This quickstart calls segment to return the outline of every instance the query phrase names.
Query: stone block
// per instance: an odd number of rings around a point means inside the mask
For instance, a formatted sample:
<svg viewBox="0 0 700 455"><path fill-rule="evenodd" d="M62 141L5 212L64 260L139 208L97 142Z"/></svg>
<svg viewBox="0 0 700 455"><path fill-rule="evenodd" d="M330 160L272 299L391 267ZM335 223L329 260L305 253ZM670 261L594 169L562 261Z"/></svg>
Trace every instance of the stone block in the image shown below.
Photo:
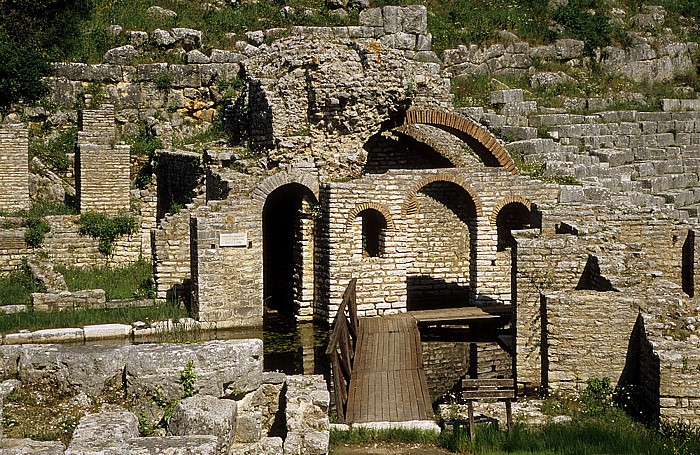
<svg viewBox="0 0 700 455"><path fill-rule="evenodd" d="M4 455L64 455L64 449L63 444L59 441L37 441L29 439L0 438L0 452Z"/></svg>
<svg viewBox="0 0 700 455"><path fill-rule="evenodd" d="M117 453L122 453L129 440L139 436L137 416L132 413L124 411L125 412L109 412L85 415L81 418L65 455L79 455Z"/></svg>
<svg viewBox="0 0 700 455"><path fill-rule="evenodd" d="M384 24L382 10L381 8L371 8L360 12L359 19L359 23L361 26L374 27L384 27Z"/></svg>
<svg viewBox="0 0 700 455"><path fill-rule="evenodd" d="M519 103L523 102L523 89L513 89L511 90L504 90L494 91L490 92L490 101L492 105L504 104Z"/></svg>
<svg viewBox="0 0 700 455"><path fill-rule="evenodd" d="M236 402L232 400L221 399L208 395L196 395L180 401L173 411L168 426L168 434L172 436L207 435L216 436L219 442L219 450L226 454L234 439L236 424Z"/></svg>
<svg viewBox="0 0 700 455"><path fill-rule="evenodd" d="M235 441L241 443L247 443L256 442L260 440L262 436L262 410L254 408L252 409L244 409L241 407L237 416L235 435Z"/></svg>
<svg viewBox="0 0 700 455"><path fill-rule="evenodd" d="M122 65L127 65L131 63L136 54L136 50L131 44L111 49L106 52L103 58L104 62L109 64Z"/></svg>
<svg viewBox="0 0 700 455"><path fill-rule="evenodd" d="M100 324L98 325L90 325L83 327L85 341L91 341L109 339L121 339L130 338L133 329L131 325L121 324Z"/></svg>
<svg viewBox="0 0 700 455"><path fill-rule="evenodd" d="M45 329L32 332L32 343L61 343L80 342L84 341L84 336L82 328L60 328L58 329Z"/></svg>
<svg viewBox="0 0 700 455"><path fill-rule="evenodd" d="M265 437L259 441L252 443L237 443L232 446L228 455L283 455L283 442L281 438L277 437Z"/></svg>
<svg viewBox="0 0 700 455"><path fill-rule="evenodd" d="M182 392L179 382L180 374L190 360L194 362L197 380L195 385L200 393L220 397L229 396L257 389L262 381L262 341L255 339L215 341L194 345L147 344L134 346L126 366L127 391L143 396L149 396L158 385L165 399L177 398Z"/></svg>
<svg viewBox="0 0 700 455"><path fill-rule="evenodd" d="M124 446L122 453L132 455L219 455L221 452L217 449L218 441L216 437L203 435L192 435L190 436L145 437L140 437L129 440Z"/></svg>
<svg viewBox="0 0 700 455"><path fill-rule="evenodd" d="M121 385L123 371L132 346L76 346L48 345L37 346L26 345L21 347L18 365L18 377L24 383L55 383L69 391L79 391L95 396L101 393L108 387L115 385Z"/></svg>

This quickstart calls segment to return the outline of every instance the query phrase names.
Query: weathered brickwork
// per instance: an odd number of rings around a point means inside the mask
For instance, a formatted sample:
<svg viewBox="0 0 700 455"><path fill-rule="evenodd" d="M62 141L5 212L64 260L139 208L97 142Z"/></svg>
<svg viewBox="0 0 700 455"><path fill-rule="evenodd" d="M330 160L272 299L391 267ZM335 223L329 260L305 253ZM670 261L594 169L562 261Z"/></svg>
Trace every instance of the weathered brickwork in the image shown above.
<svg viewBox="0 0 700 455"><path fill-rule="evenodd" d="M0 127L0 210L11 211L26 209L30 206L29 195L28 141L28 130L24 124L9 125L5 124Z"/></svg>
<svg viewBox="0 0 700 455"><path fill-rule="evenodd" d="M88 267L96 264L120 266L134 263L140 258L145 256L141 236L137 234L130 236L122 236L115 241L113 254L107 257L98 250L99 240L79 235L79 226L76 222L77 216L68 215L64 216L51 216L45 217L51 227L51 231L46 235L41 249L46 252L49 260L55 263L68 266L83 267Z"/></svg>
<svg viewBox="0 0 700 455"><path fill-rule="evenodd" d="M0 273L6 273L17 269L22 263L22 259L28 255L30 251L26 244L24 239L25 233L25 229L11 229L0 230Z"/></svg>
<svg viewBox="0 0 700 455"><path fill-rule="evenodd" d="M114 107L110 105L104 105L98 110L85 110L82 114L81 129L78 139L78 152L76 156L76 175L77 193L80 210L84 212L100 212L113 215L130 210L130 190L131 186L130 171L130 147L125 145L115 145Z"/></svg>

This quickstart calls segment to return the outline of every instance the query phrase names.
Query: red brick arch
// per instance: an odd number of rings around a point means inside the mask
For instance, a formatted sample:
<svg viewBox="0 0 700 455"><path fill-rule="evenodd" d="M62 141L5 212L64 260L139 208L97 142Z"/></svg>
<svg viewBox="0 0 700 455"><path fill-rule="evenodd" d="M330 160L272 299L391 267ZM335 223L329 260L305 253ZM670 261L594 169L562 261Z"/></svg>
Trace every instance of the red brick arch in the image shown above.
<svg viewBox="0 0 700 455"><path fill-rule="evenodd" d="M470 196L475 206L477 217L481 215L483 206L481 201L476 192L470 184L463 180L453 175L445 173L439 173L422 180L411 189L407 194L402 207L402 215L404 216L417 213L418 209L417 194L422 188L431 183L439 181L451 182L463 188Z"/></svg>
<svg viewBox="0 0 700 455"><path fill-rule="evenodd" d="M425 124L439 128L458 137L473 149L487 167L503 167L513 175L517 175L518 171L513 160L507 151L489 131L477 123L459 114L435 110L409 110L406 114L403 121L403 125Z"/></svg>
<svg viewBox="0 0 700 455"><path fill-rule="evenodd" d="M372 202L359 204L349 212L346 227L348 230L356 218L358 214L365 210L372 209L377 211L382 214L386 222L386 227L387 231L392 231L396 228L392 217L386 207L380 204Z"/></svg>
<svg viewBox="0 0 700 455"><path fill-rule="evenodd" d="M517 196L509 196L498 203L495 207L491 215L490 220L491 224L495 225L499 212L507 205L511 203L519 203L525 206L528 210L532 210L532 203L524 198Z"/></svg>

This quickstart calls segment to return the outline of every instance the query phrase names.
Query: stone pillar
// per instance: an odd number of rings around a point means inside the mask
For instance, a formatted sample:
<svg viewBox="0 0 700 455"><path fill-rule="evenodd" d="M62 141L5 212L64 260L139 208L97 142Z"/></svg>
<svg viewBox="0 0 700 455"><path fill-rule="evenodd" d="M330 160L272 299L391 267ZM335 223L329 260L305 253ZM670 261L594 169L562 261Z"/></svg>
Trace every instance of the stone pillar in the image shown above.
<svg viewBox="0 0 700 455"><path fill-rule="evenodd" d="M131 188L130 171L130 147L125 145L115 145L116 135L114 115L114 106L110 104L104 104L97 109L81 111L80 126L81 130L78 134L78 152L76 156L76 182L80 212L103 212L112 215L130 210L130 192Z"/></svg>
<svg viewBox="0 0 700 455"><path fill-rule="evenodd" d="M296 302L299 306L298 320L303 321L310 321L313 319L314 287L314 226L315 220L312 215L311 211L312 207L308 201L302 200L301 215L299 222L300 236L300 255L302 263L299 265L301 274L301 278L300 287Z"/></svg>
<svg viewBox="0 0 700 455"><path fill-rule="evenodd" d="M76 174L79 183L77 188L80 212L102 212L113 215L130 210L130 147L126 145L119 145L111 147L94 144L80 144L76 160Z"/></svg>
<svg viewBox="0 0 700 455"><path fill-rule="evenodd" d="M13 211L30 208L28 174L28 130L25 124L11 124L0 127L0 210Z"/></svg>

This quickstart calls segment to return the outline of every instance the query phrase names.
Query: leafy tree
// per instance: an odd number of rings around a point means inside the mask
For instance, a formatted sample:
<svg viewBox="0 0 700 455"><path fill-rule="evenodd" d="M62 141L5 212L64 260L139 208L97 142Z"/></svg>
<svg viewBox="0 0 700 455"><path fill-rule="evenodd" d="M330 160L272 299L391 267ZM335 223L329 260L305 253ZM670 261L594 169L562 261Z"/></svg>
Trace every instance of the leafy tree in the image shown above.
<svg viewBox="0 0 700 455"><path fill-rule="evenodd" d="M29 102L39 99L47 93L48 89L42 78L48 75L51 69L50 63L33 49L17 47L6 41L0 41L0 59L3 63L0 67L0 109L6 109L12 104L18 102Z"/></svg>

